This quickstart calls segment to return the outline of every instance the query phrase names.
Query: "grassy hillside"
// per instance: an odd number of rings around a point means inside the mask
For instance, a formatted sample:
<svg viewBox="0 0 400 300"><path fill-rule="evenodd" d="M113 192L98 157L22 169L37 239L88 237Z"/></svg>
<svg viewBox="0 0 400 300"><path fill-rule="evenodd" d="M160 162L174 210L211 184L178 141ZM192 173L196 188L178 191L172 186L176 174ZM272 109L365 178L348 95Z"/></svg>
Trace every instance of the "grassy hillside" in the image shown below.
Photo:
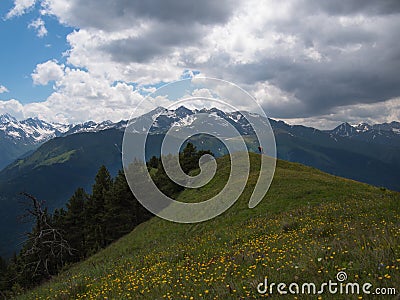
<svg viewBox="0 0 400 300"><path fill-rule="evenodd" d="M21 143L16 143L13 141L7 138L3 132L0 132L0 148L2 152L1 156L0 157L0 170L2 169L11 163L17 158L22 156L31 151L35 150L38 146L38 145L25 144Z"/></svg>
<svg viewBox="0 0 400 300"><path fill-rule="evenodd" d="M302 165L279 161L272 185L264 200L254 209L247 209L247 203L257 179L257 155L251 154L252 169L248 185L237 203L222 215L212 220L197 224L176 224L156 218L140 225L132 232L84 262L72 266L53 279L27 294L22 295L18 299L237 299L261 298L256 289L259 282L263 282L266 275L271 282L299 283L310 282L317 284L331 280L335 281L338 271L345 271L348 276L347 282L371 283L374 287L395 287L400 293L400 194L353 181L332 176ZM182 201L200 201L221 190L229 171L229 158L223 157L218 160L218 175L204 188L184 191L178 198ZM330 295L326 293L321 295L322 299L358 299L353 295ZM316 299L317 296L300 296L300 299Z"/></svg>

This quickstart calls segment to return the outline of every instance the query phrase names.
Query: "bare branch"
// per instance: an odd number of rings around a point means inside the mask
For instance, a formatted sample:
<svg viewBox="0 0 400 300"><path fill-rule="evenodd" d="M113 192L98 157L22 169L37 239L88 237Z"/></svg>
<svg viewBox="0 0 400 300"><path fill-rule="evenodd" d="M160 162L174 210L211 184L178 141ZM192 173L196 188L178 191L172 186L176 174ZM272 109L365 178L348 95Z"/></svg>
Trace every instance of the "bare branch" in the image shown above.
<svg viewBox="0 0 400 300"><path fill-rule="evenodd" d="M28 260L25 265L26 268L32 265L35 265L33 275L39 275L49 277L51 276L50 264L64 264L63 260L64 254L72 255L75 249L71 248L67 240L64 239L60 230L53 227L48 217L47 210L43 206L43 201L39 201L33 196L27 193L23 193L21 194L30 200L30 206L26 209L28 217L29 216L34 218L36 224L32 232L27 234L26 249L23 250L22 255L24 257Z"/></svg>

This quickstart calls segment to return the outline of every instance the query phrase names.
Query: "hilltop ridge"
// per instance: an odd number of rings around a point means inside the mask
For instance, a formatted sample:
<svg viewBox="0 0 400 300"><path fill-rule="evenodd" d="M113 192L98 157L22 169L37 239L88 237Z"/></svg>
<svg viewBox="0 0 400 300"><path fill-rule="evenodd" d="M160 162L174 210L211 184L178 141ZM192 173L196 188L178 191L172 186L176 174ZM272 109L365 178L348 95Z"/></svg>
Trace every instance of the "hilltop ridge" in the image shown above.
<svg viewBox="0 0 400 300"><path fill-rule="evenodd" d="M345 271L352 282L370 282L375 287L395 287L400 280L399 264L400 250L400 194L327 174L310 167L279 160L271 188L261 203L254 209L247 209L247 203L258 174L258 156L250 153L251 169L247 187L237 203L222 215L210 221L196 224L178 224L154 218L140 225L129 234L87 260L73 266L40 287L17 299L43 299L50 297L57 299L78 299L104 297L111 299L173 299L177 298L212 299L216 296L220 298L260 298L256 288L259 282L263 282L266 275L273 282L312 282L319 283L330 279L335 280L337 272ZM221 189L229 172L229 162L226 156L218 159L218 174L209 184L199 189L183 191L177 200L204 200ZM323 299L347 299L348 295L327 295Z"/></svg>

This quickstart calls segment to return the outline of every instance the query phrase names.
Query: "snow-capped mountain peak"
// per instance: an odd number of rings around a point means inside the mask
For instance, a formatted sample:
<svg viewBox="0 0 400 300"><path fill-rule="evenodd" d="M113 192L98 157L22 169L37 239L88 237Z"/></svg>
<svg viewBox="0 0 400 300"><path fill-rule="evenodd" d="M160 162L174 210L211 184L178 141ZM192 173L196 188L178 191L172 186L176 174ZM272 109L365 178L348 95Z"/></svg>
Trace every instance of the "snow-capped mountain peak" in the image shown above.
<svg viewBox="0 0 400 300"><path fill-rule="evenodd" d="M370 130L373 128L367 123L363 122L361 123L357 124L359 125L354 126L357 132L365 132Z"/></svg>
<svg viewBox="0 0 400 300"><path fill-rule="evenodd" d="M11 122L17 122L17 121L14 117L7 113L0 115L0 124L5 124Z"/></svg>
<svg viewBox="0 0 400 300"><path fill-rule="evenodd" d="M20 121L8 114L4 114L0 116L0 138L4 138L14 143L29 145L37 145L55 137L84 132L95 132L110 129L124 130L129 122L125 120L115 123L109 120L98 123L93 121L89 121L78 124L63 124L46 122L37 118L30 118ZM196 122L198 113L207 113L216 119L221 118L233 125L241 135L255 134L253 130L246 118L260 118L259 115L243 112L225 112L216 108L195 110L188 109L183 105L174 110L158 107L147 113L129 121L130 131L139 133L147 131L146 124L152 123L150 130L150 134L162 134L167 132L172 126L179 127L190 126ZM357 125L351 125L346 122L341 124L332 130L327 131L333 139L337 137L346 138L354 138L377 142L377 138L381 143L393 143L389 140L395 136L400 137L400 122L393 121L394 122L371 125L367 123L360 123Z"/></svg>
<svg viewBox="0 0 400 300"><path fill-rule="evenodd" d="M174 112L176 116L181 118L186 117L189 115L195 114L193 113L195 112L183 106L182 106L178 107L178 108L174 110Z"/></svg>
<svg viewBox="0 0 400 300"><path fill-rule="evenodd" d="M334 129L333 129L331 133L334 135L340 136L343 137L348 137L352 135L356 132L356 128L353 127L353 126L346 122L345 122L341 124Z"/></svg>
<svg viewBox="0 0 400 300"><path fill-rule="evenodd" d="M0 116L0 136L6 139L11 140L15 143L20 143L28 145L31 144L38 144L46 141L62 134L58 129L58 127L37 118L30 118L20 121L7 114Z"/></svg>
<svg viewBox="0 0 400 300"><path fill-rule="evenodd" d="M382 144L396 146L400 146L400 123L395 121L389 123L376 124L372 125L364 122L353 126L348 123L343 123L336 127L336 129L325 131L329 133L331 138L336 140L337 137L345 138L363 141L369 143Z"/></svg>

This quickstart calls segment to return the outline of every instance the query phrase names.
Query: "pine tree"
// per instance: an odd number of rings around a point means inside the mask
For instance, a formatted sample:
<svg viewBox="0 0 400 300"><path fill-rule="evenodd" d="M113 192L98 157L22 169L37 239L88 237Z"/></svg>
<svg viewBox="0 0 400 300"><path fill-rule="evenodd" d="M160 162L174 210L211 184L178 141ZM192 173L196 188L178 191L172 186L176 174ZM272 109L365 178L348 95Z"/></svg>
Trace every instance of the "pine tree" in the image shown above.
<svg viewBox="0 0 400 300"><path fill-rule="evenodd" d="M154 174L152 178L157 187L166 195L173 198L181 191L183 190L183 187L172 181L166 173L163 163L160 161L157 168L157 172ZM168 163L171 159L170 155L169 155L165 157L164 162Z"/></svg>
<svg viewBox="0 0 400 300"><path fill-rule="evenodd" d="M84 229L86 224L86 216L85 212L86 204L88 200L88 196L83 188L78 188L67 204L67 211L64 218L64 229L66 233L65 238L69 241L70 245L74 250L73 252L74 256L69 260L73 261L77 261L81 259L85 256L85 249L86 245L85 238L85 233Z"/></svg>
<svg viewBox="0 0 400 300"><path fill-rule="evenodd" d="M201 157L205 154L208 154L213 155L212 152L203 150L197 151L197 149L193 144L189 142L180 154L179 156L180 160L180 164L183 171L187 174L191 171L199 168L199 161Z"/></svg>
<svg viewBox="0 0 400 300"><path fill-rule="evenodd" d="M0 256L0 291L5 291L8 287L8 268L5 260Z"/></svg>
<svg viewBox="0 0 400 300"><path fill-rule="evenodd" d="M133 196L125 179L125 176L121 170L116 177L110 192L107 197L105 206L106 210L106 219L107 225L106 238L108 243L112 241L129 232L132 228L132 205L131 205Z"/></svg>
<svg viewBox="0 0 400 300"><path fill-rule="evenodd" d="M106 205L107 237L107 241L111 242L120 237L130 232L138 224L149 218L150 214L137 200L132 193L126 179L123 171L121 170L116 177L111 190L107 198Z"/></svg>
<svg viewBox="0 0 400 300"><path fill-rule="evenodd" d="M148 168L150 168L157 169L160 161L156 156L152 156L150 160L149 160L147 164Z"/></svg>
<svg viewBox="0 0 400 300"><path fill-rule="evenodd" d="M179 185L172 181L166 173L164 166L160 159L158 159L158 163L157 170L152 176L153 181L162 192L166 195L173 198L180 192L183 190L183 187ZM187 174L191 173L190 172L199 168L199 159L205 154L214 155L209 151L202 151L204 150L197 151L196 147L191 143L189 142L183 150L179 155L179 160L182 170ZM169 161L173 161L171 155L167 155L166 157L163 157L164 162L168 165ZM152 166L155 162L154 160L151 164ZM150 165L148 162L148 166Z"/></svg>
<svg viewBox="0 0 400 300"><path fill-rule="evenodd" d="M111 189L112 183L112 179L110 173L104 165L100 167L100 168L95 178L95 182L92 188L92 194L89 198L86 211L86 230L85 234L86 238L86 247L87 253L91 254L91 252L94 252L106 245L105 233L106 229L105 214L105 204L107 195Z"/></svg>
<svg viewBox="0 0 400 300"><path fill-rule="evenodd" d="M4 259L0 258L0 289L1 293L0 293L4 298L5 299L12 298L11 290L14 285L15 289L19 285L20 279L18 275L18 268L17 263L18 259L16 253L14 253L11 259L7 262Z"/></svg>

